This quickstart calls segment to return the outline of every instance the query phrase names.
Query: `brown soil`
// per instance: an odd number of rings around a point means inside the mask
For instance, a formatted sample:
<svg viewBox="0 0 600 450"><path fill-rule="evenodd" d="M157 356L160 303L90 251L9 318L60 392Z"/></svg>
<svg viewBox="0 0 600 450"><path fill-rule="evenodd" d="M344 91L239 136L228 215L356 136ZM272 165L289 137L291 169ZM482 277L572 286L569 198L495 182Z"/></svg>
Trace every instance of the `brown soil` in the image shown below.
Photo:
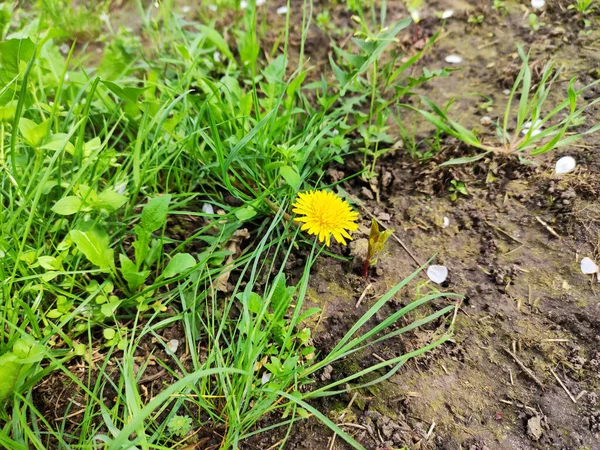
<svg viewBox="0 0 600 450"><path fill-rule="evenodd" d="M359 392L352 402L354 392L318 405L331 419L350 424L344 429L368 449L406 448L415 449L600 449L600 286L580 271L579 262L583 256L600 257L600 155L598 136L591 136L576 145L533 159L535 166L525 166L513 158L490 157L472 165L441 169L437 164L451 158L473 154L473 150L447 139L440 155L421 165L409 159L401 149L390 153L379 163L376 183L357 180L342 186L365 203L362 239L366 236L370 213L392 229L422 263L437 253L436 263L447 265L451 274L442 289L465 295L456 319L456 331L452 341L405 366L390 380ZM502 91L511 86L521 66L515 49L518 42L531 49L531 63L537 74L550 57L566 68L561 80L577 76L581 86L594 80L600 57L597 45L598 32L586 37L578 15L566 9L566 2L551 2L541 18L547 25L535 34L523 27L526 7L508 1L506 16L492 10L488 2L427 1L420 32L429 37L442 24L433 13L451 8L455 10L434 50L422 63L430 69L443 67L446 54L460 54L464 59L459 72L433 82L425 94L441 105L452 98L477 93L493 98L492 109L481 110L482 100L465 96L450 110L453 117L494 139L492 131L480 125L481 116L501 117L507 97ZM328 350L374 302L391 287L416 269L416 264L399 243L392 239L368 281L362 280L350 264L323 259L313 271L311 299L324 310L315 340L320 351ZM333 367L332 378L342 378L375 362L374 357L389 359L429 339L430 329L377 349L378 353ZM330 431L311 420L294 434L286 449L349 449L339 438L332 444ZM579 163L576 172L560 177L553 174L555 160L564 155L573 155ZM470 194L450 202L448 188L452 179L464 181ZM402 2L390 1L387 8L390 19L407 17ZM266 448L278 441L277 435L249 444L249 448ZM415 297L415 284L394 303L401 306ZM352 161L335 169L349 175L362 167ZM554 98L564 98L567 84L563 81L555 86ZM318 67L324 58L321 47L309 56ZM468 24L469 15L485 14L483 24ZM373 286L358 309L354 306L369 282ZM348 26L346 15L332 13L342 30ZM598 122L598 109L587 114L588 127ZM587 100L598 97L599 89L590 91ZM321 43L322 33L316 30L314 42ZM376 201L373 183L380 192L380 202ZM451 221L448 227L442 227L445 216Z"/></svg>

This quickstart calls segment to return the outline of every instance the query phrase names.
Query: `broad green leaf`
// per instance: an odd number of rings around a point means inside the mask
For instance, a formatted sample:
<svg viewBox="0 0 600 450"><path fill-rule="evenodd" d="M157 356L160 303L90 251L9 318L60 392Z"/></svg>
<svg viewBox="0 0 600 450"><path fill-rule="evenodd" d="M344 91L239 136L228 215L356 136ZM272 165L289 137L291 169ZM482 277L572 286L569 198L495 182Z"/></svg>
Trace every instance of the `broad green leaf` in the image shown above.
<svg viewBox="0 0 600 450"><path fill-rule="evenodd" d="M135 264L124 254L119 255L122 277L127 281L129 289L134 292L144 283L150 274L149 270L142 271L138 271Z"/></svg>
<svg viewBox="0 0 600 450"><path fill-rule="evenodd" d="M175 255L169 262L163 273L164 278L170 278L180 274L193 267L197 263L193 256L187 253L181 253Z"/></svg>
<svg viewBox="0 0 600 450"><path fill-rule="evenodd" d="M94 202L94 206L104 209L109 212L114 212L122 206L127 202L127 197L111 189L108 189L97 195L97 197Z"/></svg>
<svg viewBox="0 0 600 450"><path fill-rule="evenodd" d="M38 261L41 267L47 270L59 270L57 271L63 270L62 262L60 258L58 258L51 256L39 256Z"/></svg>
<svg viewBox="0 0 600 450"><path fill-rule="evenodd" d="M150 200L147 205L143 208L141 216L141 224L142 228L151 233L159 229L165 224L169 206L171 199L171 194L161 195Z"/></svg>
<svg viewBox="0 0 600 450"><path fill-rule="evenodd" d="M238 219L243 222L248 220L254 217L257 213L255 209L250 206L246 206L248 207L241 208L237 210L236 210L235 214Z"/></svg>
<svg viewBox="0 0 600 450"><path fill-rule="evenodd" d="M147 88L126 87L122 87L117 84L113 82L104 80L102 83L106 86L118 97L122 100L130 102L134 104L138 102L140 96Z"/></svg>
<svg viewBox="0 0 600 450"><path fill-rule="evenodd" d="M70 233L71 238L76 245L79 251L84 254L91 263L103 270L110 270L114 271L114 251L110 247L110 238L106 232L96 227L86 231L76 230L72 230Z"/></svg>
<svg viewBox="0 0 600 450"><path fill-rule="evenodd" d="M51 208L54 213L61 215L71 215L76 213L80 210L83 205L83 202L80 197L76 196L67 196L57 201L53 207Z"/></svg>
<svg viewBox="0 0 600 450"><path fill-rule="evenodd" d="M292 168L288 166L280 167L280 173L286 182L294 191L298 191L302 182L301 178L297 171Z"/></svg>
<svg viewBox="0 0 600 450"><path fill-rule="evenodd" d="M50 124L49 119L38 124L31 120L22 117L19 121L19 130L23 136L26 142L32 147L37 148L40 144L42 140L48 132L49 124Z"/></svg>
<svg viewBox="0 0 600 450"><path fill-rule="evenodd" d="M0 43L0 67L14 75L18 74L20 71L20 61L28 62L33 58L35 51L35 44L29 38L25 39L11 39Z"/></svg>

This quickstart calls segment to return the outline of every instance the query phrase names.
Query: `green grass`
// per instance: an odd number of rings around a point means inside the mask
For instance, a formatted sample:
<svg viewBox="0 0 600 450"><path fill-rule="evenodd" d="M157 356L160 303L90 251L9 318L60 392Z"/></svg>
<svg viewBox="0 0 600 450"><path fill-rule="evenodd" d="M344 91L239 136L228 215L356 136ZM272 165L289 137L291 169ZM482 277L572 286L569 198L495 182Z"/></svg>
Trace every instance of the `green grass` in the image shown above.
<svg viewBox="0 0 600 450"><path fill-rule="evenodd" d="M295 422L314 416L355 448L363 448L316 407L315 399L365 387L364 375L376 374L375 383L393 375L406 361L446 341L453 329L443 326L429 345L326 384L315 384L320 369L363 353L370 347L421 326L442 321L454 308L453 304L398 329L397 324L416 307L454 294L433 293L423 296L371 328L368 324L396 293L418 275L418 270L377 301L328 354L311 346L310 316L319 313L305 304L311 269L324 250L289 221L290 204L298 191L319 187L327 166L362 150L366 170L374 171L376 158L385 151L386 108L436 74L410 78L403 76L422 53L400 65L388 49L408 21L382 29L357 7L361 22L353 53L336 48L335 81L308 81L312 71L301 50L298 61L289 61L288 52L259 47L262 26L250 7L223 31L211 23L189 22L172 10L170 1L149 9L137 2L143 28L143 39L123 29L108 33L102 60L87 66L77 30L90 29L106 3L83 21L76 9L60 15L60 2L40 1L40 13L0 8L0 187L2 201L0 235L0 403L0 444L8 448L185 448L203 429L220 433L222 448L237 448L246 438L283 426L288 436ZM147 341L170 358L155 360L172 381L147 397L139 385L150 362L139 359L138 349ZM41 408L39 385L53 376L69 392L64 419L56 421ZM176 324L184 330L185 360L175 355L162 337L162 330ZM291 253L307 252L306 265L296 282L283 270ZM302 49L312 18L303 16ZM287 50L290 15L280 40ZM238 51L230 50L225 34L234 35ZM231 292L224 286L226 278L235 286ZM65 57L59 47L70 48ZM73 370L80 363L85 372Z"/></svg>

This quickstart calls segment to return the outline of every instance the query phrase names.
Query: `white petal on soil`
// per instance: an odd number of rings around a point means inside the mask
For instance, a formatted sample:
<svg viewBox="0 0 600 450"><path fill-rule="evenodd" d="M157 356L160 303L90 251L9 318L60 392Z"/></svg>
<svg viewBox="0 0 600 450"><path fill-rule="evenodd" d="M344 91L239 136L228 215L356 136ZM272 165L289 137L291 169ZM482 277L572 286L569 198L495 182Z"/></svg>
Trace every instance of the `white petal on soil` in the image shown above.
<svg viewBox="0 0 600 450"><path fill-rule="evenodd" d="M445 10L442 14L441 18L443 19L447 19L453 16L454 12L453 10Z"/></svg>
<svg viewBox="0 0 600 450"><path fill-rule="evenodd" d="M183 6L182 11L185 14L189 13L191 11L191 7L189 6Z"/></svg>
<svg viewBox="0 0 600 450"><path fill-rule="evenodd" d="M556 174L563 174L568 173L574 170L576 166L576 160L570 156L566 156L559 159L556 163L555 170Z"/></svg>
<svg viewBox="0 0 600 450"><path fill-rule="evenodd" d="M414 23L419 23L421 19L420 12L419 10L412 10L410 13L412 19Z"/></svg>
<svg viewBox="0 0 600 450"><path fill-rule="evenodd" d="M444 216L443 219L442 228L447 228L450 224L450 219L448 217Z"/></svg>
<svg viewBox="0 0 600 450"><path fill-rule="evenodd" d="M265 4L266 2L266 0L256 0L256 6L261 6Z"/></svg>
<svg viewBox="0 0 600 450"><path fill-rule="evenodd" d="M450 55L446 56L445 60L447 63L456 64L460 64L463 60L463 58L461 56L457 55Z"/></svg>
<svg viewBox="0 0 600 450"><path fill-rule="evenodd" d="M431 281L438 284L442 284L447 278L448 274L448 270L446 266L438 265L430 265L427 270L427 275Z"/></svg>
<svg viewBox="0 0 600 450"><path fill-rule="evenodd" d="M177 350L179 345L179 341L175 339L172 339L174 340L170 340L167 344L167 346L174 354Z"/></svg>
<svg viewBox="0 0 600 450"><path fill-rule="evenodd" d="M598 273L599 269L595 262L588 257L586 257L582 259L581 264L581 269L582 273L587 274L591 274Z"/></svg>
<svg viewBox="0 0 600 450"><path fill-rule="evenodd" d="M532 0L531 2L531 6L535 9L539 9L544 7L545 5L545 0Z"/></svg>
<svg viewBox="0 0 600 450"><path fill-rule="evenodd" d="M214 214L214 209L212 205L208 203L204 203L202 206L202 211L207 214L211 214L210 215Z"/></svg>
<svg viewBox="0 0 600 450"><path fill-rule="evenodd" d="M269 372L265 372L262 376L261 380L261 384L266 384L271 378L272 374Z"/></svg>
<svg viewBox="0 0 600 450"><path fill-rule="evenodd" d="M280 15L284 15L287 14L288 10L287 6L282 6L278 8L277 7L276 13Z"/></svg>

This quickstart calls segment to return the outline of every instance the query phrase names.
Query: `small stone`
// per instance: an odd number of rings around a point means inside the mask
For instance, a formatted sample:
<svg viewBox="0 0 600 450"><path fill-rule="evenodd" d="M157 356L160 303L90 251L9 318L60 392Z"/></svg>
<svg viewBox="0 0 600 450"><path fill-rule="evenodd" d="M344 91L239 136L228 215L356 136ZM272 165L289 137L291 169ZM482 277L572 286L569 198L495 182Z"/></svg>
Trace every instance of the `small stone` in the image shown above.
<svg viewBox="0 0 600 450"><path fill-rule="evenodd" d="M447 228L450 224L450 219L444 215L442 223L441 228Z"/></svg>
<svg viewBox="0 0 600 450"><path fill-rule="evenodd" d="M492 124L492 120L491 117L487 116L483 116L480 120L480 124L484 126L489 126Z"/></svg>
<svg viewBox="0 0 600 450"><path fill-rule="evenodd" d="M541 424L541 417L536 415L528 420L527 425L527 433L530 438L535 441L539 440L543 434L543 430Z"/></svg>
<svg viewBox="0 0 600 450"><path fill-rule="evenodd" d="M453 10L446 10L442 13L441 17L443 20L447 19L453 16L454 12Z"/></svg>
<svg viewBox="0 0 600 450"><path fill-rule="evenodd" d="M280 15L283 15L287 14L288 11L288 7L286 6L282 6L278 8L277 7L276 13Z"/></svg>

